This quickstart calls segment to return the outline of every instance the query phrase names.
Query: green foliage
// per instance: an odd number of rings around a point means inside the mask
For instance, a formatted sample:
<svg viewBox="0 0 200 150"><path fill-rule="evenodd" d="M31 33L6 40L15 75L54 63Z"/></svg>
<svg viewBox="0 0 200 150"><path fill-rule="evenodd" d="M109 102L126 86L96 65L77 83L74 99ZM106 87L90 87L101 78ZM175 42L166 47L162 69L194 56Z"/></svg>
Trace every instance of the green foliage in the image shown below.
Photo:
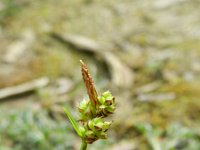
<svg viewBox="0 0 200 150"><path fill-rule="evenodd" d="M80 132L78 125L74 118L73 118L71 114L66 107L65 109L64 107L64 110L70 121L73 126L73 127L79 136L82 136L82 132Z"/></svg>
<svg viewBox="0 0 200 150"><path fill-rule="evenodd" d="M153 150L195 150L200 149L200 128L193 129L179 125L180 124L173 124L165 129L165 130L158 127L153 127L152 125L148 124L143 124L141 125L136 125L136 127L140 133L141 132L144 135L147 141Z"/></svg>
<svg viewBox="0 0 200 150"><path fill-rule="evenodd" d="M3 150L61 150L72 149L72 145L74 140L73 135L73 134L69 132L70 130L68 124L65 122L59 122L51 119L48 114L46 110L42 110L35 112L26 109L26 110L17 111L13 111L10 113L6 115L1 112L0 113L0 136L1 134L0 149Z"/></svg>
<svg viewBox="0 0 200 150"><path fill-rule="evenodd" d="M14 16L20 11L21 7L18 3L17 5L17 1L13 0L3 0L1 3L3 7L0 11L0 24L5 24L8 18L9 20L9 18Z"/></svg>

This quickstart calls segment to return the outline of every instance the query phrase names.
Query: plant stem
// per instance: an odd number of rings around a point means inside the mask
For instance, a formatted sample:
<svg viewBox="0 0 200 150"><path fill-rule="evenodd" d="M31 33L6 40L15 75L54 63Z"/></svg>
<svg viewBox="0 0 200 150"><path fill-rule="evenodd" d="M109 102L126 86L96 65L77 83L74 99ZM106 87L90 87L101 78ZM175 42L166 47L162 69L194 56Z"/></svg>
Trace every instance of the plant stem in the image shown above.
<svg viewBox="0 0 200 150"><path fill-rule="evenodd" d="M81 146L80 150L86 150L87 148L87 143L86 142L82 140Z"/></svg>

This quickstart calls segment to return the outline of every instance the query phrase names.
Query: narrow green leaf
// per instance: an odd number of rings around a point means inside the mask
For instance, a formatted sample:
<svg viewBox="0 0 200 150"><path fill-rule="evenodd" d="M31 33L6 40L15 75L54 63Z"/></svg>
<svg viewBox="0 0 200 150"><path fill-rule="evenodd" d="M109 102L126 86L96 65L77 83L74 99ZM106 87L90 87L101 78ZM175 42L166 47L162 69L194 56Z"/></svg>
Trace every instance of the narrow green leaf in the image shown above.
<svg viewBox="0 0 200 150"><path fill-rule="evenodd" d="M78 124L77 123L71 114L66 107L65 109L64 107L64 111L68 117L70 121L73 126L73 127L79 136L82 137L82 134L79 130Z"/></svg>

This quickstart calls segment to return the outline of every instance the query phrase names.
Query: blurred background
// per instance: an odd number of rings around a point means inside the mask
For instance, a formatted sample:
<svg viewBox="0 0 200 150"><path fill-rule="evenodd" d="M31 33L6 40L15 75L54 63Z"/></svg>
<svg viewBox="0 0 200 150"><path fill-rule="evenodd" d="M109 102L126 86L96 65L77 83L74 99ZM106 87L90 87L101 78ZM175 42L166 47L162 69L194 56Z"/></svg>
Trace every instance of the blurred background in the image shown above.
<svg viewBox="0 0 200 150"><path fill-rule="evenodd" d="M117 106L116 112L110 119L114 121L109 133L108 140L100 140L89 146L90 150L104 149L108 150L200 150L200 144L200 24L200 0L86 0L0 0L0 7L0 137L0 150L79 150L80 140L63 112L63 106L70 105L72 114L77 118L77 105L83 98L87 98L87 93L82 80L79 60L82 59L87 65L92 76L99 94L109 89L116 98Z"/></svg>

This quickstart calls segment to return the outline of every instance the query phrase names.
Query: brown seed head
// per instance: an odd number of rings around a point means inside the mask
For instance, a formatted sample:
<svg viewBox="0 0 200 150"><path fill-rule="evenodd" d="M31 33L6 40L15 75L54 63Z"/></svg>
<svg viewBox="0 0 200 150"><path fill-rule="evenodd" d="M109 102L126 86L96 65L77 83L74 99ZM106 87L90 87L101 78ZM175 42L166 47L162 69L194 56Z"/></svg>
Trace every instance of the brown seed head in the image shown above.
<svg viewBox="0 0 200 150"><path fill-rule="evenodd" d="M92 79L88 71L87 67L82 60L80 60L81 66L82 64L82 70L81 68L82 72L82 76L87 90L90 100L94 107L96 107L98 100L98 95L93 83Z"/></svg>

